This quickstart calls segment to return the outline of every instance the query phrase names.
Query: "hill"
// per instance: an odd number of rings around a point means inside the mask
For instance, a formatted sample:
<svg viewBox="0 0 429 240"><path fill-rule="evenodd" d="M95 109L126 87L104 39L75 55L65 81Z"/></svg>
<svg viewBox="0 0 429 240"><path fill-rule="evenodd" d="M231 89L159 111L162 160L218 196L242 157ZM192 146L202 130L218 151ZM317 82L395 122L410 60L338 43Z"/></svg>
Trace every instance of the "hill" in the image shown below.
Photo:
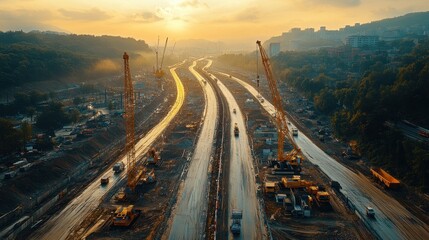
<svg viewBox="0 0 429 240"><path fill-rule="evenodd" d="M149 46L143 41L130 38L126 38L111 36L96 36L68 34L70 35L39 32L33 32L27 33L20 31L16 32L0 32L0 75L0 87L5 88L21 85L25 83L57 79L61 77L71 75L80 76L88 70L88 66L95 64L99 60L112 58L116 59L126 51L131 53L144 52L150 51Z"/></svg>

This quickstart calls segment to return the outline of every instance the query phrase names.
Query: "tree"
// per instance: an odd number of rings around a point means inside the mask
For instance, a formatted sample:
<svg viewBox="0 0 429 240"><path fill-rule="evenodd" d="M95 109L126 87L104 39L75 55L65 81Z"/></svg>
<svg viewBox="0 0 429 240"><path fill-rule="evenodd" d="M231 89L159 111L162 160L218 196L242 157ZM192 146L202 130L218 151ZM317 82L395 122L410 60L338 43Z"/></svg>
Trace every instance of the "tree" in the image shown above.
<svg viewBox="0 0 429 240"><path fill-rule="evenodd" d="M20 143L21 135L19 131L13 128L12 122L9 120L2 118L0 118L0 151L2 154L8 154L18 150L21 145Z"/></svg>
<svg viewBox="0 0 429 240"><path fill-rule="evenodd" d="M22 139L24 143L30 140L31 140L32 136L32 125L26 121L21 124Z"/></svg>
<svg viewBox="0 0 429 240"><path fill-rule="evenodd" d="M48 130L52 131L56 129L60 128L65 124L69 122L70 122L70 120L66 113L64 111L61 103L57 102L53 102L38 116L36 125L40 128L44 130Z"/></svg>
<svg viewBox="0 0 429 240"><path fill-rule="evenodd" d="M79 121L81 115L79 111L75 109L71 110L69 114L68 113L70 121L75 124L76 123Z"/></svg>
<svg viewBox="0 0 429 240"><path fill-rule="evenodd" d="M26 114L30 117L31 121L32 123L33 121L33 117L36 112L36 109L33 107L27 107L26 110Z"/></svg>

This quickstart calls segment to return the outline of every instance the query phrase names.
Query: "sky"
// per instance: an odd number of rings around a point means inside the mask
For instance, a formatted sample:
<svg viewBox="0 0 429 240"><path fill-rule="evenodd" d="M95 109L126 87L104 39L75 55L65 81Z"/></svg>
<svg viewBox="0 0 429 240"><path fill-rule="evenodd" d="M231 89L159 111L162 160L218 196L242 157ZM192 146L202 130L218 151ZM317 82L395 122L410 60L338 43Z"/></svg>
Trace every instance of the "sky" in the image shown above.
<svg viewBox="0 0 429 240"><path fill-rule="evenodd" d="M308 28L313 26L317 31L322 25L331 30L358 23L364 23L391 17L399 16L412 12L429 11L429 0L423 0L89 0L0 0L0 31L17 30L29 31L34 30L47 30L78 34L107 35L130 37L144 40L151 45L155 45L158 37L168 37L175 40L194 39L204 39L236 44L249 42L252 47L255 39L266 40L271 37L280 35L294 27Z"/></svg>

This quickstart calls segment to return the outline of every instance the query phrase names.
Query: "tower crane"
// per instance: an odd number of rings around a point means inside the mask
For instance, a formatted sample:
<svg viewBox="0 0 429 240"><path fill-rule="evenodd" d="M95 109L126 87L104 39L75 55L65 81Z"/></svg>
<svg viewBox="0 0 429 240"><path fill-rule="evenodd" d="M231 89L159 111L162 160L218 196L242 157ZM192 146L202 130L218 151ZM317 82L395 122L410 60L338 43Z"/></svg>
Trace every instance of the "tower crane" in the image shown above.
<svg viewBox="0 0 429 240"><path fill-rule="evenodd" d="M261 56L261 60L263 65L271 94L273 99L273 103L276 111L275 117L278 136L278 155L277 160L273 160L271 163L272 167L280 168L280 171L287 170L289 166L298 174L301 170L301 166L302 154L300 149L295 142L288 129L287 124L287 119L284 110L282 106L282 100L277 87L277 82L274 78L270 61L267 54L260 41L258 40L256 43L258 47ZM283 146L286 137L289 140L293 146L293 149L289 153L285 154Z"/></svg>
<svg viewBox="0 0 429 240"><path fill-rule="evenodd" d="M162 67L164 59L166 49L168 41L168 36L166 39L164 48L163 53L161 60L161 62L159 66L158 65L158 47L156 51L157 68L154 73L157 78L160 78L164 76L164 70L163 72ZM158 40L158 46L159 44L159 38Z"/></svg>

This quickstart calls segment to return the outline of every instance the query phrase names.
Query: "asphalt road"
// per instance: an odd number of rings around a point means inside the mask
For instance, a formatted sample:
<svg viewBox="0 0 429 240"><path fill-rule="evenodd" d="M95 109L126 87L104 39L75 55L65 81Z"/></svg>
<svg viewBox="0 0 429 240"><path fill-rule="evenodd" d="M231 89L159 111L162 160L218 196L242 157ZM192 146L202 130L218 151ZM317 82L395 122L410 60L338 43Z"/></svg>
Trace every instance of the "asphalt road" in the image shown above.
<svg viewBox="0 0 429 240"><path fill-rule="evenodd" d="M185 180L182 184L181 188L175 209L172 214L173 218L171 228L169 232L169 239L175 240L204 239L205 231L206 214L208 201L208 182L209 164L212 158L214 137L216 126L218 110L217 100L213 89L210 84L206 84L204 79L194 68L196 65L196 60L188 69L200 83L204 91L205 99L205 107L204 120Z"/></svg>
<svg viewBox="0 0 429 240"><path fill-rule="evenodd" d="M244 118L240 109L234 97L225 85L219 79L217 83L228 103L231 118L230 145L230 164L228 190L228 216L232 216L232 209L238 209L243 211L243 218L241 222L241 234L234 236L228 231L230 239L266 239L266 234L260 207L256 193L257 189L255 181L255 174L253 164L253 159L248 139ZM234 134L234 129L235 123L240 130L238 138ZM231 217L228 221L228 226L231 226L232 222ZM213 61L209 60L208 68ZM232 112L235 108L236 113ZM214 79L216 77L210 76Z"/></svg>
<svg viewBox="0 0 429 240"><path fill-rule="evenodd" d="M76 229L85 218L92 211L98 207L104 195L117 184L126 177L124 171L119 175L114 175L112 170L108 169L98 177L78 196L74 199L60 212L54 215L29 237L30 239L57 240L67 239L68 237L73 238L73 232L80 229ZM175 81L177 88L177 95L176 100L171 109L165 117L141 139L135 144L136 156L146 154L149 148L171 122L183 105L185 95L182 83L175 72L175 66L170 71ZM109 176L110 180L108 186L100 186L100 179L104 176ZM126 162L126 156L119 158L117 162L121 161Z"/></svg>
<svg viewBox="0 0 429 240"><path fill-rule="evenodd" d="M305 157L313 163L319 166L321 170L333 180L337 181L341 184L343 193L356 208L356 213L373 233L377 237L381 239L429 239L429 226L423 222L407 210L397 201L373 185L371 181L361 174L356 173L345 167L325 153L313 143L310 139L300 132L295 139L296 143L302 150ZM230 78L239 83L256 98L257 94L257 90L253 87L245 82L235 77ZM375 219L370 219L365 216L365 206L370 206L374 208L376 213ZM268 113L273 114L275 113L273 105L265 99L261 105ZM229 76L229 74L223 73L219 73L225 76Z"/></svg>

